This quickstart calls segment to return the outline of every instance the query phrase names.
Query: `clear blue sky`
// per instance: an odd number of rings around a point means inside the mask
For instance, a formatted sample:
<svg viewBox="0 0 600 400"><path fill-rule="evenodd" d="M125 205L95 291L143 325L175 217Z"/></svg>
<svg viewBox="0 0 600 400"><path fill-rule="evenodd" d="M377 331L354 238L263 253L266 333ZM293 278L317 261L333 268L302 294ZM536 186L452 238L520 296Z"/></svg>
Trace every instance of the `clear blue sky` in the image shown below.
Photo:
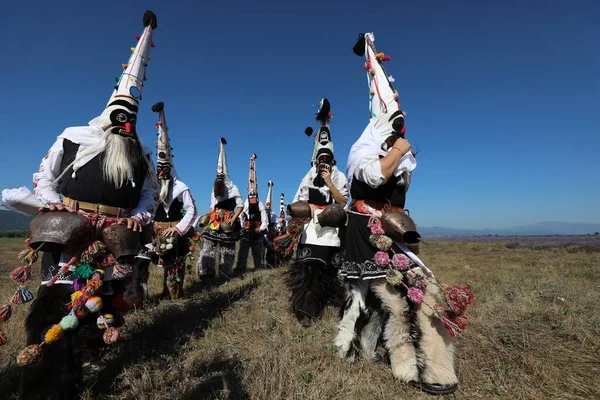
<svg viewBox="0 0 600 400"><path fill-rule="evenodd" d="M208 209L210 189L214 178L219 137L226 136L230 174L245 196L250 153L256 152L259 193L264 202L268 180L274 180L275 203L281 191L290 201L309 166L313 143L302 132L307 125L315 126L314 116L319 99L326 96L332 103L332 133L339 166L344 170L349 149L368 122L368 92L361 59L350 51L359 32L375 32L377 49L391 55L387 71L395 77L403 108L407 111L407 138L421 150L406 204L419 225L463 228L506 227L548 220L600 222L599 154L600 150L600 4L596 1L408 1L404 2L306 1L295 2L195 1L96 2L27 0L3 2L0 75L3 165L0 188L28 186L42 156L65 127L85 124L101 112L141 30L141 16L147 8L158 14L159 27L156 31L137 128L146 144L154 146L156 115L149 110L156 101L164 101L178 173L191 188L200 211Z"/></svg>

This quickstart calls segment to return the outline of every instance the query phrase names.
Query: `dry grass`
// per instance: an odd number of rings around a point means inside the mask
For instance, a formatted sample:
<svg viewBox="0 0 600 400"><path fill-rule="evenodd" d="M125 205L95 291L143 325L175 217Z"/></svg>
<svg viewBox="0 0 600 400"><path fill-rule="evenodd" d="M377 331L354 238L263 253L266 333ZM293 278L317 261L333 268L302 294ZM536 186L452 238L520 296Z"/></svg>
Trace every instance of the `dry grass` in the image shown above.
<svg viewBox="0 0 600 400"><path fill-rule="evenodd" d="M96 368L87 370L85 399L189 399L212 398L294 399L427 399L432 397L394 381L387 366L359 361L352 365L335 357L331 343L336 332L337 310L329 306L322 321L304 330L287 311L287 293L280 278L284 269L254 272L217 287L200 284L190 274L186 280L188 299L177 302L153 300L142 310L129 314L127 327L122 330L122 338ZM476 292L476 301L471 310L471 325L458 341L457 367L461 385L454 399L583 399L600 398L600 313L596 307L600 302L600 253L572 252L561 250L505 249L502 243L451 243L437 242L423 249L422 257L444 282L470 284ZM27 306L15 307L13 318L2 326L11 341L0 349L1 397L6 398L17 389L18 374L13 357L24 342L22 325ZM14 287L7 276L22 242L5 240L0 243L0 259L4 261L0 270L0 290L8 298ZM161 289L158 269L151 266L151 293L158 294Z"/></svg>

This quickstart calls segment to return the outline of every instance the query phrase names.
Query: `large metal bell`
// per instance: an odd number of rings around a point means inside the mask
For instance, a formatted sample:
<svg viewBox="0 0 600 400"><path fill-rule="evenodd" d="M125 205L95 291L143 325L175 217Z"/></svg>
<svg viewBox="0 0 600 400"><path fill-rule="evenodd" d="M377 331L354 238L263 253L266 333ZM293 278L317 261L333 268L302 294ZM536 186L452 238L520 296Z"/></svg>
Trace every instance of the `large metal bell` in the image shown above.
<svg viewBox="0 0 600 400"><path fill-rule="evenodd" d="M75 249L88 239L92 231L92 224L87 218L79 214L63 211L55 211L42 213L33 218L30 224L30 237L31 241L30 246L37 250L47 252L57 252L63 249Z"/></svg>
<svg viewBox="0 0 600 400"><path fill-rule="evenodd" d="M385 212L381 218L382 227L386 234L387 235L394 240L400 241L409 244L418 244L421 237L417 230L416 225L411 217L401 212Z"/></svg>
<svg viewBox="0 0 600 400"><path fill-rule="evenodd" d="M321 226L326 227L331 227L338 228L346 224L347 217L346 213L344 209L340 204L335 203L326 207L322 212L318 214L317 218Z"/></svg>
<svg viewBox="0 0 600 400"><path fill-rule="evenodd" d="M134 256L138 254L138 249L140 242L140 236L138 232L134 232L123 225L117 224L113 224L103 229L101 235L102 241L110 252L118 259L122 257L130 256Z"/></svg>
<svg viewBox="0 0 600 400"><path fill-rule="evenodd" d="M308 202L304 201L298 201L287 206L287 213L293 218L310 218L312 215L311 208Z"/></svg>

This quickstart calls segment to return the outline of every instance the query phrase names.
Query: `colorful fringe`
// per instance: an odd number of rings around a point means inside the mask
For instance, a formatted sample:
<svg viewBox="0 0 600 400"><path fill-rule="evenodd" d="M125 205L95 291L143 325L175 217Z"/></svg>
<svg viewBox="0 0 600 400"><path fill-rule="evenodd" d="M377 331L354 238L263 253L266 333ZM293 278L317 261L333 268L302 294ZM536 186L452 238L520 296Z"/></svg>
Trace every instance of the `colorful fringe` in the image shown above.
<svg viewBox="0 0 600 400"><path fill-rule="evenodd" d="M278 237L273 240L273 247L274 251L280 253L284 257L290 257L293 253L295 245L305 229L305 225L310 221L310 218L293 218L288 221L287 233Z"/></svg>

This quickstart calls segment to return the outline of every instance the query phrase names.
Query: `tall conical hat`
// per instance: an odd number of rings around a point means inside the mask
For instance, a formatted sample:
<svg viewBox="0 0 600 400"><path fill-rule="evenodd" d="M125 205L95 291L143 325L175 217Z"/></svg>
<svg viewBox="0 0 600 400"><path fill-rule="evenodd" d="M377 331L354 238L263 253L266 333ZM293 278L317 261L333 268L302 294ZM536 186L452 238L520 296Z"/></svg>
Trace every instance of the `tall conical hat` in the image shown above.
<svg viewBox="0 0 600 400"><path fill-rule="evenodd" d="M220 140L220 143L217 164L217 175L223 175L227 178L229 176L228 172L226 152L225 151L225 146L227 143L226 139L222 137Z"/></svg>
<svg viewBox="0 0 600 400"><path fill-rule="evenodd" d="M250 158L250 163L248 183L248 196L249 204L258 204L258 183L256 178L256 174L255 161L257 156L254 152Z"/></svg>
<svg viewBox="0 0 600 400"><path fill-rule="evenodd" d="M383 62L390 61L390 56L383 53L378 53L374 44L375 39L373 33L368 33L364 34L360 34L356 43L353 49L354 53L359 56L364 56L366 60L364 65L367 75L369 90L369 108L371 116L375 123L376 127L383 139L393 134L400 136L404 136L406 130L404 126L404 119L405 113L401 110L399 100L398 93L394 88L392 84L395 80L392 76L388 76L383 66Z"/></svg>
<svg viewBox="0 0 600 400"><path fill-rule="evenodd" d="M314 140L313 154L311 160L311 166L314 166L318 159L322 155L327 155L331 157L332 163L334 158L333 151L333 143L331 139L330 126L330 121L333 117L330 111L330 104L327 98L323 98L319 103L316 119L320 124L319 130L316 134L312 127L307 127L304 133L308 136L313 136Z"/></svg>
<svg viewBox="0 0 600 400"><path fill-rule="evenodd" d="M267 196L265 204L265 208L270 211L272 206L272 189L274 185L273 181L269 180L268 183L268 189Z"/></svg>
<svg viewBox="0 0 600 400"><path fill-rule="evenodd" d="M123 64L123 71L104 110L99 118L103 121L110 121L112 128L112 133L120 134L126 136L134 136L136 133L136 126L139 103L142 98L142 91L144 83L146 79L146 68L150 60L149 56L149 49L154 46L152 39L153 30L157 28L157 16L151 11L146 11L143 16L143 23L144 29L140 37L138 35L138 42L136 47L131 49L132 53L127 64Z"/></svg>
<svg viewBox="0 0 600 400"><path fill-rule="evenodd" d="M159 102L152 106L152 111L159 113L159 121L155 124L157 128L157 173L158 179L171 179L173 175L174 169L172 149L173 149L170 144L170 140L168 134L169 129L167 125L163 102Z"/></svg>

